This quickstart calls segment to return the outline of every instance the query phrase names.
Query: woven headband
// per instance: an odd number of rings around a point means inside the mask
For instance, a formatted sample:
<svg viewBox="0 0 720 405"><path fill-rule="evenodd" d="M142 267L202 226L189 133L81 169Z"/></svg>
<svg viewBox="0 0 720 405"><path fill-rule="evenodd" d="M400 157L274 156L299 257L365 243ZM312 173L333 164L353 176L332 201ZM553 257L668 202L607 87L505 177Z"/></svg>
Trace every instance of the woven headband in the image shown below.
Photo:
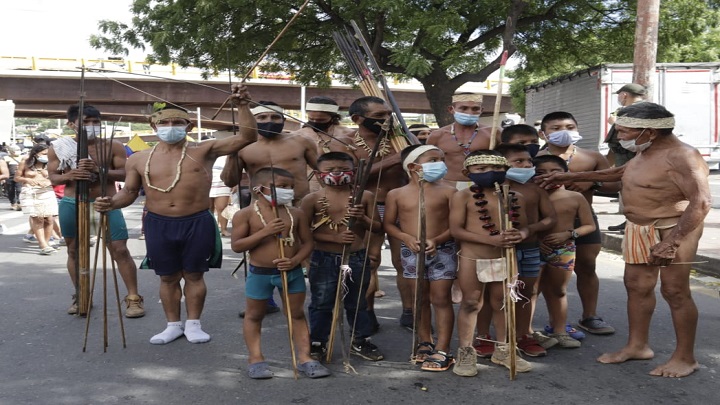
<svg viewBox="0 0 720 405"><path fill-rule="evenodd" d="M258 105L257 107L253 108L250 110L253 115L257 115L263 113L277 113L284 114L284 110L282 107L273 105Z"/></svg>
<svg viewBox="0 0 720 405"><path fill-rule="evenodd" d="M491 165L508 166L508 163L505 157L494 155L474 155L467 158L464 163L464 168L474 165Z"/></svg>
<svg viewBox="0 0 720 405"><path fill-rule="evenodd" d="M335 113L335 114L339 112L339 105L326 104L314 103L307 102L305 109L308 111L317 111L322 112Z"/></svg>
<svg viewBox="0 0 720 405"><path fill-rule="evenodd" d="M618 116L616 119L615 124L621 126L631 128L645 128L664 129L675 128L675 121L674 117L659 118L653 119L649 119L637 118L626 116Z"/></svg>
<svg viewBox="0 0 720 405"><path fill-rule="evenodd" d="M163 120L170 119L179 118L187 120L189 122L191 121L188 113L184 111L176 109L165 109L156 112L151 115L151 122L156 123Z"/></svg>
<svg viewBox="0 0 720 405"><path fill-rule="evenodd" d="M433 150L441 150L437 147L432 145L422 145L411 151L408 155L403 162L403 168L409 175L409 170L408 165L415 162L420 156L426 152Z"/></svg>
<svg viewBox="0 0 720 405"><path fill-rule="evenodd" d="M452 96L452 103L461 102L473 102L482 103L484 97L480 94L457 94Z"/></svg>

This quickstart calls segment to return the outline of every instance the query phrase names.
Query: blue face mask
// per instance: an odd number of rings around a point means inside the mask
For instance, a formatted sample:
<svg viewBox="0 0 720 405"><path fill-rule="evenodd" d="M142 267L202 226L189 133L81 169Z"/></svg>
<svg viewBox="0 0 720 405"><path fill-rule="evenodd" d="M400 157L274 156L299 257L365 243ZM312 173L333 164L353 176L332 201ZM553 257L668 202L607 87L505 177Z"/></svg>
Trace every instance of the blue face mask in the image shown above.
<svg viewBox="0 0 720 405"><path fill-rule="evenodd" d="M428 182L434 182L443 178L446 174L448 170L445 162L431 162L427 163L422 163L422 179Z"/></svg>
<svg viewBox="0 0 720 405"><path fill-rule="evenodd" d="M530 156L534 158L538 153L540 149L540 145L538 144L525 144L524 146L526 147L530 155Z"/></svg>
<svg viewBox="0 0 720 405"><path fill-rule="evenodd" d="M577 142L583 138L578 131L570 130L560 130L547 135L547 141L551 144L555 145L559 147L566 147Z"/></svg>
<svg viewBox="0 0 720 405"><path fill-rule="evenodd" d="M454 118L457 123L461 125L467 126L471 126L477 124L478 121L480 116L479 115L475 115L467 114L459 112L455 112L454 114Z"/></svg>
<svg viewBox="0 0 720 405"><path fill-rule="evenodd" d="M157 135L160 140L166 143L170 144L174 144L179 142L186 138L186 126L164 126L160 127L157 127Z"/></svg>
<svg viewBox="0 0 720 405"><path fill-rule="evenodd" d="M506 176L506 171L488 171L490 172L478 173L469 173L467 176L474 184L481 188L487 189L490 188L494 188L495 184L496 183L500 184L504 183Z"/></svg>
<svg viewBox="0 0 720 405"><path fill-rule="evenodd" d="M519 183L524 184L529 180L535 175L535 167L529 168L517 168L511 167L513 168L509 168L506 174L506 178Z"/></svg>

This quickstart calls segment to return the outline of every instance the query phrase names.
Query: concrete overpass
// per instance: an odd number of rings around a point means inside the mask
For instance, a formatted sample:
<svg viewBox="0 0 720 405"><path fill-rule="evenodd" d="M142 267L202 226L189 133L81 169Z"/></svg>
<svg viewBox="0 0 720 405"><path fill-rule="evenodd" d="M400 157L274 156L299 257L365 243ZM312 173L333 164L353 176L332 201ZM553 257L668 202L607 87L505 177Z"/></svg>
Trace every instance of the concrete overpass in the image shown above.
<svg viewBox="0 0 720 405"><path fill-rule="evenodd" d="M213 122L209 120L229 94L227 78L213 77L205 80L201 78L198 71L186 71L172 67L152 66L152 77L147 69L143 69L143 73L132 72L130 63L119 64L115 61L93 61L85 75L85 102L99 108L107 120L115 120L121 116L125 122L147 122L147 113L153 103L161 99L170 101L191 110L200 108L203 128L226 130L231 127L232 120L229 108L224 109ZM44 68L33 60L31 65L16 65L10 69L0 56L0 99L14 100L16 117L64 118L67 107L78 102L80 94L80 70L75 67L82 63L77 60L61 60L65 65L52 64ZM359 89L335 83L329 89L295 84L286 78L269 78L257 77L247 82L254 100L273 100L287 109L300 110L303 91L306 99L320 95L328 96L336 100L342 110L347 110L352 101L364 95ZM391 88L403 113L432 113L423 89L416 84L399 83ZM474 91L485 89L484 106L486 114L492 114L496 98L489 83L484 86L476 84ZM501 105L501 112L513 112L510 96L504 96ZM109 70L91 70L100 66Z"/></svg>

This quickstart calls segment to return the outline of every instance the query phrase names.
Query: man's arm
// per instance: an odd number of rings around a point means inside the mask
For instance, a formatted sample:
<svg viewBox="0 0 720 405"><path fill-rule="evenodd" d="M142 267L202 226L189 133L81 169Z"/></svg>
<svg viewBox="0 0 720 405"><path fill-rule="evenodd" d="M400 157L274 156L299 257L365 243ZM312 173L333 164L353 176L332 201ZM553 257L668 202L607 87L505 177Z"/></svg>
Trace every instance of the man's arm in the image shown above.
<svg viewBox="0 0 720 405"><path fill-rule="evenodd" d="M234 187L239 185L241 180L239 176L240 176L244 167L244 163L240 156L240 152L232 155L227 156L226 162L220 175L221 179L227 187Z"/></svg>
<svg viewBox="0 0 720 405"><path fill-rule="evenodd" d="M0 160L0 181L5 180L9 178L9 168L7 164L4 160Z"/></svg>
<svg viewBox="0 0 720 405"><path fill-rule="evenodd" d="M575 172L557 172L537 176L534 181L541 187L545 187L554 184L562 184L566 182L579 181L606 182L613 182L620 181L625 170L625 166L613 167L597 171Z"/></svg>
<svg viewBox="0 0 720 405"><path fill-rule="evenodd" d="M137 169L138 159L139 154L135 154L128 159L126 165L126 169L125 184L123 188L112 197L100 197L96 199L94 205L97 212L105 212L126 207L133 203L137 199L142 182L141 176Z"/></svg>
<svg viewBox="0 0 720 405"><path fill-rule="evenodd" d="M75 169L61 170L59 166L60 162L52 146L48 150L48 165L47 167L50 181L52 185L59 185L68 184L74 181L83 180L90 180L90 172L80 169Z"/></svg>
<svg viewBox="0 0 720 405"><path fill-rule="evenodd" d="M230 100L237 105L239 134L228 138L211 142L210 158L214 160L219 156L227 155L238 152L241 149L257 140L257 123L249 108L250 96L246 86L242 85L236 85L233 89L233 93Z"/></svg>
<svg viewBox="0 0 720 405"><path fill-rule="evenodd" d="M541 219L536 223L528 225L528 229L531 235L547 231L553 228L556 222L556 213L547 193L544 189L538 187L538 208ZM533 209L533 207L526 207L526 209Z"/></svg>
<svg viewBox="0 0 720 405"><path fill-rule="evenodd" d="M112 159L110 167L108 167L108 179L111 181L116 181L123 182L126 176L125 167L127 160L127 156L126 151L124 147L121 143L117 141L113 141L112 148Z"/></svg>
<svg viewBox="0 0 720 405"><path fill-rule="evenodd" d="M315 143L311 140L301 135L298 135L300 142L304 145L305 149L304 156L308 166L310 166L313 170L317 170L317 166L318 152Z"/></svg>

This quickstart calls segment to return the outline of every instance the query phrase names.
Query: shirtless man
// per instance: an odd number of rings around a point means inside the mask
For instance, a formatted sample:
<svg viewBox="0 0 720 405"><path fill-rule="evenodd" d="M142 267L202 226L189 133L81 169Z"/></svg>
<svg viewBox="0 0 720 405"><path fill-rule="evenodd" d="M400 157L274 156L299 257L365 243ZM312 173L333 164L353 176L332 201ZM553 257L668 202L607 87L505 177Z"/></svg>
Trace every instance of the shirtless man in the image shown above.
<svg viewBox="0 0 720 405"><path fill-rule="evenodd" d="M357 160L362 159L368 160L382 130L382 125L391 115L391 110L382 99L376 97L368 96L354 100L349 109L349 113L353 122L358 125L358 129L353 138L353 145L357 148L352 153ZM394 151L386 136L379 147L378 154L375 158L367 186L367 190L375 194L375 198L381 221L384 216L385 200L388 192L405 184L405 174L401 165L399 153ZM383 231L371 233L368 252L371 262L372 276L367 298L368 302L368 310L375 331L379 326L374 313L374 295L377 288L377 270L380 265L381 251L385 236ZM412 284L403 281L400 259L400 244L396 239L390 238L393 265L399 273L396 278L404 311L409 308L412 312ZM412 315L410 315L410 326L412 321Z"/></svg>
<svg viewBox="0 0 720 405"><path fill-rule="evenodd" d="M79 115L79 106L71 106L67 112L67 126L75 131L85 130L88 138L88 159L83 159L77 162L77 141L72 138L60 138L51 144L48 153L48 167L49 179L53 185L65 185L63 197L59 203L59 218L62 235L65 239L67 247L67 268L71 279L76 289L77 222L76 197L77 180L90 180L88 200L93 201L101 196L101 185L98 176L99 168L97 163L104 160L99 154L106 154L110 150L111 157L108 161L106 192L109 198L116 193L115 181L124 181L125 175L126 153L123 144L115 140L111 145L107 140L98 138L101 133L101 114L95 107L84 105L81 121ZM137 282L137 268L127 248L128 231L124 218L120 209L107 213L111 240L108 246L112 257L116 262L128 294L125 298L126 308L125 317L136 318L144 316L143 297L138 295ZM67 312L71 314L78 314L77 298L74 293L72 303Z"/></svg>
<svg viewBox="0 0 720 405"><path fill-rule="evenodd" d="M585 236L578 238L575 242L577 247L575 273L577 277L577 287L583 308L582 316L577 324L581 329L594 334L603 335L615 333L615 329L597 315L597 305L599 290L599 280L596 273L596 259L601 249L601 238L596 216L593 212L595 231ZM570 172L602 170L611 167L606 159L598 152L579 148L574 144L582 138L579 134L576 119L568 112L553 112L548 114L542 119L540 135L546 139L548 148L539 152L538 156L550 154L561 157L567 162ZM617 192L620 184L613 182L607 183L579 182L565 186L568 190L581 192L588 202L592 206L594 191L598 189L607 192ZM568 331L577 339L584 339L584 334L568 326ZM545 332L552 333L559 333L562 331L553 331L549 328Z"/></svg>
<svg viewBox="0 0 720 405"><path fill-rule="evenodd" d="M651 370L650 375L669 377L684 377L699 368L694 356L694 345L698 314L689 286L690 265L686 263L694 260L703 228L703 222L711 207L711 197L708 181L709 170L700 153L694 148L682 142L673 134L674 116L661 105L645 102L625 107L619 112L615 124L620 142L629 150L638 154L624 166L596 172L570 173L549 175L544 181L622 181L622 194L627 222L623 245L623 256L626 263L624 281L628 297L627 307L629 324L629 335L627 345L618 352L604 354L597 359L602 363L619 363L634 359L651 359L654 355L648 344L650 322L655 306L655 288L659 274L662 294L670 308L677 341L675 350L669 361Z"/></svg>
<svg viewBox="0 0 720 405"><path fill-rule="evenodd" d="M256 129L248 106L249 96L245 86L234 87L235 102L238 107L239 120L248 124L241 127L240 135L224 139L188 144L186 133L193 125L187 112L172 106L156 112L151 117L151 125L157 132L160 142L151 149L133 154L127 161L125 187L112 197L98 198L95 205L96 210L103 212L128 206L136 199L141 185L145 191L148 212L145 221L147 256L150 265L160 277L160 296L167 321L167 329L149 339L152 344L166 344L178 338L184 334L191 343L202 343L210 340L210 336L201 329L200 318L206 297L206 287L203 277L210 265L209 260L217 251L216 239L218 228L208 209L213 164L217 157L235 153L256 140ZM184 295L186 300L187 320L183 331L181 320L181 283L185 279Z"/></svg>
<svg viewBox="0 0 720 405"><path fill-rule="evenodd" d="M467 93L459 93L452 96L452 104L446 108L453 115L455 123L433 130L427 139L426 143L440 148L445 154L446 163L448 167L448 172L444 180L459 190L469 187L471 183L462 173L465 158L471 151L489 149L491 136L490 128L479 125L478 121L483 110L482 105L483 96L479 94Z"/></svg>
<svg viewBox="0 0 720 405"><path fill-rule="evenodd" d="M251 109L252 115L241 116L238 124L240 128L257 128L257 132L260 136L256 142L239 151L237 160L233 158L228 159L220 176L228 187L235 187L238 183L237 173L241 170L245 170L251 178L257 170L271 165L288 171L294 175L295 200L293 205L297 205L302 198L310 192L309 183L307 177L307 168L316 169L318 152L315 143L302 135L282 133L285 122L284 109L273 102L261 102Z"/></svg>

